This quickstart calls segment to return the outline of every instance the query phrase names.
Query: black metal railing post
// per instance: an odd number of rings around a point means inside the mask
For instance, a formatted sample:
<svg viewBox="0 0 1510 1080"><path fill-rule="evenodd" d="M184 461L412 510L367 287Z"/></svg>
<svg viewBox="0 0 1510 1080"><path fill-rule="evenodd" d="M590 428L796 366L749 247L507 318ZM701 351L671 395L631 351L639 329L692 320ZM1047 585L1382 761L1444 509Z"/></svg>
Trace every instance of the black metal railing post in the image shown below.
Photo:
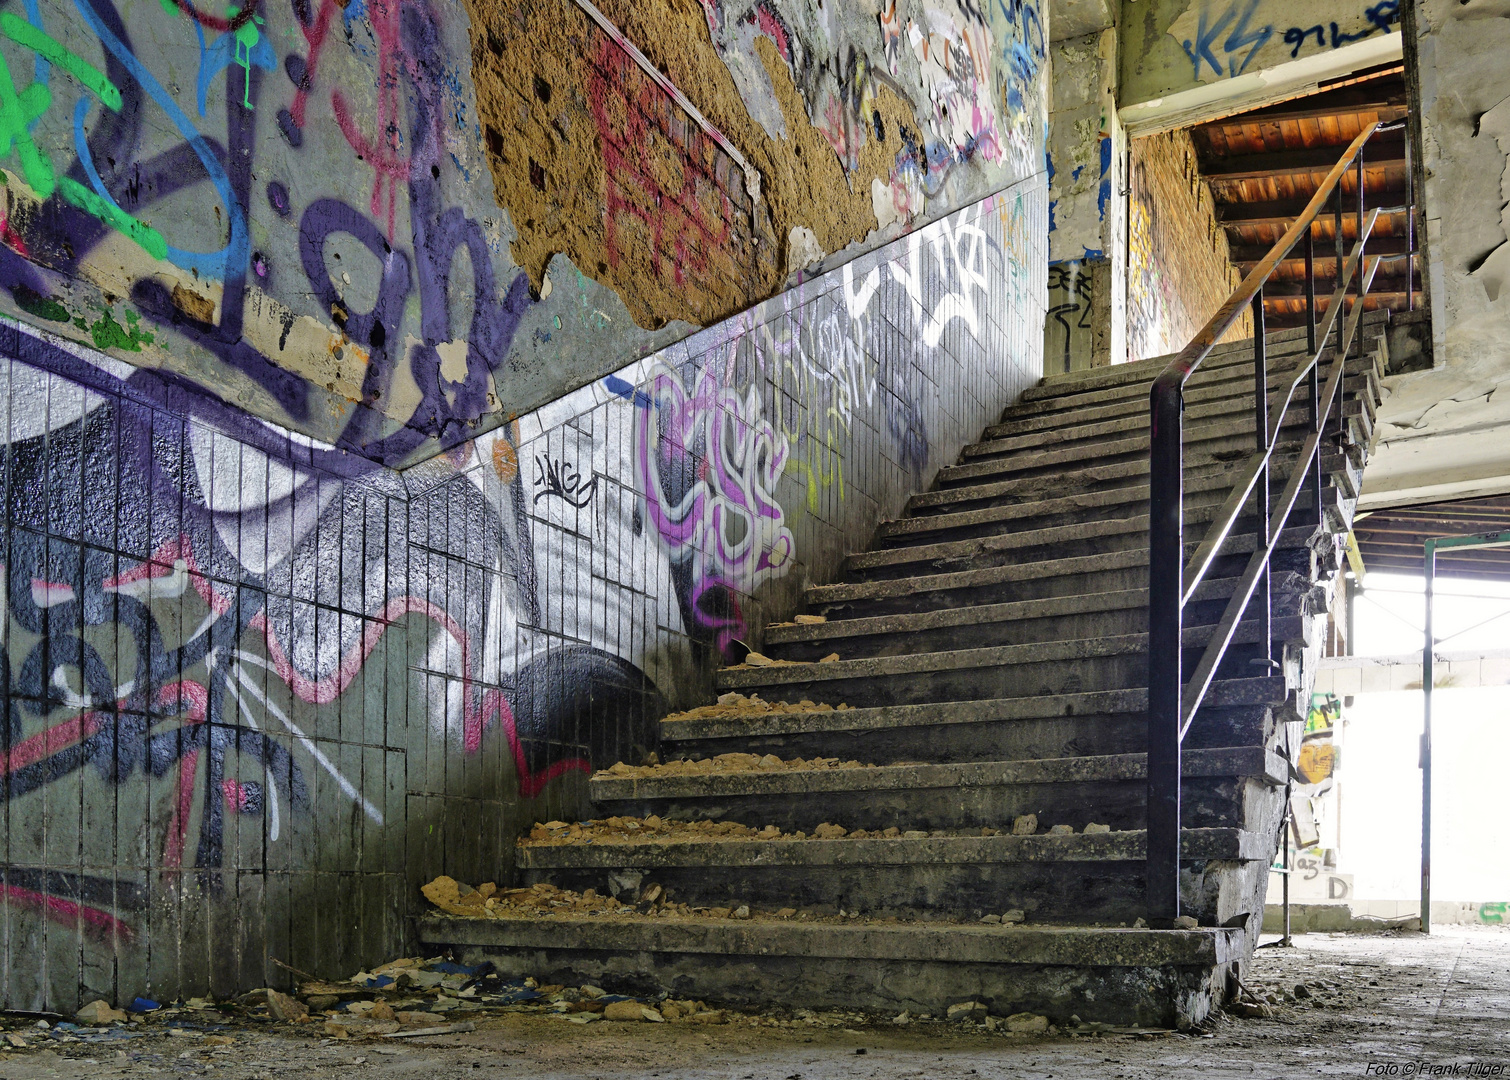
<svg viewBox="0 0 1510 1080"><path fill-rule="evenodd" d="M1362 304L1380 260L1365 265L1362 243L1377 221L1379 210L1364 221L1362 149L1380 127L1375 123L1359 133L1318 188L1303 212L1177 357L1156 377L1150 392L1150 436L1146 856L1147 922L1154 928L1174 927L1180 916L1181 745L1240 623L1256 601L1263 651L1254 662L1273 668L1271 561L1276 544L1275 521L1289 520L1303 484L1311 482L1320 515L1320 447L1334 402L1341 410L1340 391L1345 368L1331 367L1324 392L1318 389L1319 342L1329 340L1334 322L1338 332L1333 361L1338 364L1364 310L1356 305L1353 319L1344 318L1346 293L1356 272L1359 277L1357 303ZM1254 323L1254 410L1256 453L1242 470L1187 567L1183 546L1183 385L1250 304ZM1278 404L1271 433L1263 286L1303 236L1305 242L1308 355L1303 370L1293 372ZM1183 611L1221 550L1252 494L1258 531L1256 547L1186 687L1183 669ZM1284 419L1304 376L1310 379L1312 431L1277 503L1273 503L1270 471ZM1335 283L1322 330L1317 312L1313 228L1331 199L1336 253ZM1359 238L1352 261L1345 257L1343 178L1358 161Z"/></svg>
<svg viewBox="0 0 1510 1080"><path fill-rule="evenodd" d="M1149 683L1147 717L1147 903L1149 924L1156 928L1171 928L1179 915L1179 862L1181 786L1181 741L1183 561L1182 379L1167 372L1154 382L1151 394L1149 621Z"/></svg>
<svg viewBox="0 0 1510 1080"><path fill-rule="evenodd" d="M1266 331L1263 292L1261 287L1252 300L1254 339L1255 389L1254 412L1257 453L1266 454L1269 448L1269 419L1267 381ZM1267 669L1272 661L1271 592L1270 568L1266 562L1261 583L1253 596L1259 606L1258 615L1261 647L1260 654L1254 661ZM1270 496L1270 468L1266 460L1255 487L1255 508L1260 542L1266 548L1269 540Z"/></svg>
<svg viewBox="0 0 1510 1080"><path fill-rule="evenodd" d="M1404 131L1405 140L1404 149L1406 180L1406 204L1407 296L1406 310L1409 312L1414 310L1415 248L1415 227L1414 181L1412 153L1412 143L1408 124Z"/></svg>

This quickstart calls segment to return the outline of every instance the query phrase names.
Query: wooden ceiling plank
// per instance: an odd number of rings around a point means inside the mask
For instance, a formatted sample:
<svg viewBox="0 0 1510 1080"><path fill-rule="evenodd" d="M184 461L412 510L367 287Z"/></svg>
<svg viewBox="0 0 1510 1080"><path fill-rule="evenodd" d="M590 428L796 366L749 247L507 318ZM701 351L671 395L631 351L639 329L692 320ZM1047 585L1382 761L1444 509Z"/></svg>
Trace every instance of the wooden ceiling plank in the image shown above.
<svg viewBox="0 0 1510 1080"><path fill-rule="evenodd" d="M1277 225L1287 226L1300 216L1307 204L1308 198L1297 198L1249 203L1217 203L1216 211L1219 222L1228 226ZM1387 213L1404 213L1405 191L1401 189L1370 190L1366 197L1366 211L1378 208ZM1344 197L1344 221L1357 218L1356 197L1350 199Z"/></svg>
<svg viewBox="0 0 1510 1080"><path fill-rule="evenodd" d="M1328 172L1341 155L1333 146L1217 158L1201 163L1202 178L1214 183ZM1405 161L1403 143L1386 144L1378 148L1381 152L1365 159L1365 170L1383 172L1388 165L1403 168Z"/></svg>

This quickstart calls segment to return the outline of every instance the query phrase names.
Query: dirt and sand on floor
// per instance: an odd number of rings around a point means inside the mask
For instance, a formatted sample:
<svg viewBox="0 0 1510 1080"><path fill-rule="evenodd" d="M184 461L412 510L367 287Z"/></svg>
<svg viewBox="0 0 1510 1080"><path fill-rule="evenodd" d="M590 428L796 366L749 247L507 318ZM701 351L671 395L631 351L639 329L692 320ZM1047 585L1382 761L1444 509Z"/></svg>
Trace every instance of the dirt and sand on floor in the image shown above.
<svg viewBox="0 0 1510 1080"><path fill-rule="evenodd" d="M286 1007L309 1009L308 1020L278 1020L264 995L224 1004L198 999L97 1026L62 1024L14 1014L0 1016L0 1079L17 1080L46 1077L213 1076L236 1080L329 1076L431 1080L436 1077L685 1078L695 1080L825 1080L834 1076L894 1080L989 1077L1262 1078L1329 1074L1366 1076L1510 1076L1510 927L1445 927L1428 937L1416 933L1301 935L1292 949L1260 948L1245 984L1250 1016L1221 1015L1194 1032L1094 1029L1026 1035L968 1020L880 1017L851 1012L778 1009L757 1015L681 999L629 999L590 988L479 982L444 959L412 960L363 974L375 990L335 983Z"/></svg>

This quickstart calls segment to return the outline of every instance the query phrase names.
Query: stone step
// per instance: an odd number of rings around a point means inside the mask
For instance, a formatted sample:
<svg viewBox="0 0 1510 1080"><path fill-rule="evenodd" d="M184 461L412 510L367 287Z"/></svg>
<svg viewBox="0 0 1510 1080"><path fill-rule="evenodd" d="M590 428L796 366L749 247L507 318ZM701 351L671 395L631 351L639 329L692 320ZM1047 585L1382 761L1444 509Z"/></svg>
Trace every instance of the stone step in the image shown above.
<svg viewBox="0 0 1510 1080"><path fill-rule="evenodd" d="M946 539L926 534L905 536L906 541L847 556L844 573L847 580L875 580L911 576L921 572L944 572L998 565L1007 561L1022 563L1108 552L1147 545L1148 520L1145 512L1045 527L970 534L962 539ZM1187 543L1200 541L1212 525L1230 488L1201 493L1200 501L1186 502L1184 520ZM1322 489L1322 506L1331 506L1337 497L1353 498L1352 475L1343 475L1349 486L1334 490L1330 484ZM1235 535L1256 530L1257 520L1249 503L1233 525ZM1293 514L1297 522L1307 519L1312 503L1310 491L1299 492ZM1276 500L1283 489L1283 478L1276 478L1271 487Z"/></svg>
<svg viewBox="0 0 1510 1080"><path fill-rule="evenodd" d="M1060 476L1072 481L1086 469L1136 463L1140 467L1136 474L1148 474L1148 436L1147 432L1126 438L1109 438L1063 449L1049 447L942 467L928 495L937 495L979 485L991 485L1020 477ZM1215 462L1243 461L1257 452L1251 417L1229 423L1184 427L1185 461L1188 468ZM1311 431L1311 421L1301 415L1289 415L1279 431L1279 443L1297 454Z"/></svg>
<svg viewBox="0 0 1510 1080"><path fill-rule="evenodd" d="M1032 421L1052 426L1085 422L1093 418L1103 419L1140 413L1146 416L1149 408L1150 381L1106 390L1095 390L1044 396L1029 400L1022 400L1004 409L998 424L988 428L984 436L988 439L1022 432L1009 430L1004 426ZM1197 375L1185 388L1186 407L1252 394L1252 372L1250 363L1245 372L1237 367L1215 374ZM1382 357L1375 351L1347 359L1345 371L1348 377L1364 376L1373 371L1378 378L1383 376ZM1272 393L1292 380L1296 357L1292 357L1279 371L1271 374L1266 384ZM1330 371L1330 357L1324 357L1323 373Z"/></svg>
<svg viewBox="0 0 1510 1080"><path fill-rule="evenodd" d="M1102 389L1134 383L1151 383L1175 359L1173 354L1107 367L1050 374L1028 393L1038 396L1048 392L1060 392L1071 388L1079 390ZM1246 338L1215 345L1194 374L1246 363L1252 372L1254 338ZM1266 354L1270 357L1305 352L1308 335L1304 327L1270 331L1265 336ZM1362 335L1365 351L1372 349L1383 334L1388 321L1387 312L1366 312L1362 322Z"/></svg>
<svg viewBox="0 0 1510 1080"><path fill-rule="evenodd" d="M665 901L697 907L748 907L774 911L789 907L820 916L859 911L865 917L979 920L983 915L1018 909L1029 924L1130 925L1145 911L1146 831L1138 830L1066 835L923 835L912 837L777 838L648 837L600 827L592 841L522 841L515 854L526 885L542 881L582 893L590 887L605 895L613 887L608 875L629 868L642 876L642 887L661 885ZM1222 903L1221 879L1229 863L1270 861L1270 840L1236 828L1191 829L1182 835L1182 909L1206 925L1220 925L1236 913Z"/></svg>
<svg viewBox="0 0 1510 1080"><path fill-rule="evenodd" d="M465 965L490 961L504 978L527 977L568 985L593 984L610 990L657 991L739 1006L841 1009L943 1017L950 1004L979 999L998 1017L1031 1012L1063 1025L1074 1015L1083 1021L1168 1027L1202 1021L1229 992L1228 969L1247 958L1245 935L1238 929L1171 930L890 923L867 920L798 921L590 916L490 919L435 915L419 920L418 938L429 950L448 949Z"/></svg>
<svg viewBox="0 0 1510 1080"><path fill-rule="evenodd" d="M1019 760L681 773L668 764L625 777L598 772L587 783L597 816L658 817L675 821L729 820L753 827L810 832L825 822L852 830L957 830L991 828L1009 831L1016 818L1033 813L1043 828L1066 824L1079 833L1092 822L1118 830L1146 828L1146 754L1128 754ZM1288 771L1283 758L1261 746L1195 749L1182 753L1182 821L1185 828L1242 828L1248 783L1282 787Z"/></svg>
<svg viewBox="0 0 1510 1080"><path fill-rule="evenodd" d="M978 605L1118 591L1147 586L1148 551L1145 545L1105 553L1028 562L1012 562L975 569L809 587L804 594L806 611L832 620L917 612L964 605ZM1254 534L1229 536L1211 573L1223 577L1223 561L1250 555L1256 546ZM1278 540L1280 549L1304 550L1316 530L1305 525L1285 529ZM1196 534L1187 539L1187 552L1192 555L1202 536Z"/></svg>
<svg viewBox="0 0 1510 1080"><path fill-rule="evenodd" d="M1113 396L1134 387L1142 388L1144 394L1173 358L1164 358L1112 365L1108 367L1050 374L1023 392L1020 401L1029 403L1061 396L1095 392ZM1253 353L1251 341L1232 343L1212 352L1186 382L1187 387L1247 376L1252 381ZM1270 370L1292 368L1306 352L1306 341L1302 336L1272 342L1267 352Z"/></svg>
<svg viewBox="0 0 1510 1080"><path fill-rule="evenodd" d="M755 693L768 700L804 698L859 707L885 703L912 704L979 697L1008 697L1023 694L1119 689L1145 684L1147 676L1146 633L982 647L933 652L874 656L823 662L781 663L759 667L746 665L718 670L714 679L720 692ZM1272 642L1309 643L1312 619L1285 616L1272 621ZM1256 646L1262 637L1257 622L1242 622L1234 632L1225 663L1242 663L1256 651L1238 646ZM1186 670L1192 670L1214 629L1211 625L1184 627L1182 640L1189 655Z"/></svg>
<svg viewBox="0 0 1510 1080"><path fill-rule="evenodd" d="M908 511L911 516L881 522L875 534L878 543L934 542L940 538L955 539L994 535L1014 529L1024 530L1129 516L1146 510L1149 497L1146 460L1107 467L1101 489L1081 492L1070 485L1055 485L1053 476L1006 482L1000 491L961 491L950 504L935 504ZM1192 507L1211 502L1221 503L1246 470L1245 460L1187 467L1184 478L1185 506ZM1359 470L1348 455L1329 452L1324 445L1322 456L1323 476L1347 475L1349 491L1355 491ZM1271 481L1279 491L1296 466L1296 457L1286 454L1271 461ZM944 493L923 493L934 497Z"/></svg>
<svg viewBox="0 0 1510 1080"><path fill-rule="evenodd" d="M1087 408L1085 420L1076 420L1076 414L1061 414L1024 421L1017 425L999 424L987 429L986 440L965 446L961 456L964 462L1043 447L1068 447L1087 441L1147 431L1149 422L1147 401L1143 400L1141 408L1114 408L1108 415L1101 415L1107 407ZM1241 395L1222 397L1195 404L1188 397L1184 420L1189 425L1227 420L1251 424L1254 396L1249 392ZM1347 378L1344 383L1344 393L1360 396L1347 399L1345 411L1350 415L1362 413L1370 431L1376 413L1379 388L1377 374L1371 369L1362 375ZM1308 396L1302 387L1288 411L1308 418ZM1271 401L1271 409L1277 408L1277 393Z"/></svg>
<svg viewBox="0 0 1510 1080"><path fill-rule="evenodd" d="M1147 422L1124 434L1105 433L1065 445L1059 442L1004 449L999 444L985 443L966 447L961 456L964 463L940 469L934 487L944 488L989 478L1004 478L1014 475L1037 475L1051 469L1061 469L1090 461L1108 464L1131 458L1146 459L1150 451ZM1189 417L1182 432L1187 463L1249 456L1257 451L1253 415L1227 417L1216 422L1196 423ZM1281 443L1299 447L1312 428L1307 408L1287 412L1280 434Z"/></svg>
<svg viewBox="0 0 1510 1080"><path fill-rule="evenodd" d="M1149 475L1149 458L1146 445L1133 447L1134 439L1113 443L1105 461L1100 458L1059 462L1057 472L1051 460L1047 471L1021 461L985 462L956 468L962 470L947 477L953 483L913 495L904 506L908 517L932 516L972 508L1015 504L1053 494L1067 495L1112 490L1134 485ZM1241 473L1255 452L1250 433L1210 441L1202 445L1213 449L1185 453L1184 473L1191 482L1213 475ZM1300 423L1283 429L1275 455L1282 463L1296 460L1310 431ZM1289 477L1289 465L1271 469L1271 477L1281 482ZM1050 459L1060 456L1046 453L1040 456ZM1072 449L1064 454L1080 454Z"/></svg>
<svg viewBox="0 0 1510 1080"><path fill-rule="evenodd" d="M804 711L783 711L777 704L747 700L666 717L660 727L665 757L709 758L732 752L773 754L784 759L825 757L886 761L920 759L945 762L1136 753L1146 748L1146 686L1127 689L830 710L796 706ZM1291 698L1282 677L1264 677L1214 682L1184 742L1186 749L1263 744L1273 732L1273 711Z"/></svg>
<svg viewBox="0 0 1510 1080"><path fill-rule="evenodd" d="M1129 589L1100 593L1065 595L1025 601L938 608L925 611L866 617L837 619L822 623L778 623L765 628L761 652L772 658L796 661L816 661L836 651L845 659L926 653L977 646L1071 640L1141 633L1147 629L1147 589ZM1238 582L1237 577L1203 580L1183 613L1185 628L1216 624ZM1296 576L1295 584L1302 593L1307 586ZM1287 583L1276 583L1275 592Z"/></svg>

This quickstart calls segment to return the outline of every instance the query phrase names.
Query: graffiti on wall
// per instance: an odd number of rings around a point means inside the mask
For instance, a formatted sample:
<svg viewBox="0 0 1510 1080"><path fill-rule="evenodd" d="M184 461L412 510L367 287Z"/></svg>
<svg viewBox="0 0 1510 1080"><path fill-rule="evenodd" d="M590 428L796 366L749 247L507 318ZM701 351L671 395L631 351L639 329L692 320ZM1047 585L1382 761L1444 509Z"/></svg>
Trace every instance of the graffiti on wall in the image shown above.
<svg viewBox="0 0 1510 1080"><path fill-rule="evenodd" d="M152 378L144 371L113 381L97 370L87 374L98 393L14 361L6 388L16 419L4 457L12 489L0 661L8 682L5 799L21 812L41 813L37 793L98 783L126 791L141 817L122 826L140 837L149 869L166 875L193 868L201 889L218 896L229 851L247 869L247 846L232 823L246 817L263 838L254 863L289 845L317 803L327 824L353 816L382 831L395 809L386 745L405 746L404 706L384 700L384 681L412 638L431 643L423 669L446 682L440 693L412 688L415 737L440 751L476 756L497 740L492 760L510 760L518 799L535 799L558 777L633 755L653 741L654 689L633 664L584 642L539 649L502 669L489 611L513 611L513 624L540 622L543 597L526 508L532 504L518 469L474 467L475 447L439 461L432 471L459 477L410 502L336 451L288 441L260 422L204 400L185 421L141 403ZM41 901L13 882L7 897L64 924L130 941L133 927L100 898L144 896L152 882L76 877L65 881L65 902ZM563 500L585 506L596 485L550 463ZM48 862L49 848L32 852L17 836L8 851L13 863ZM339 717L364 715L356 733L344 731ZM77 371L83 364L64 353L61 366Z"/></svg>
<svg viewBox="0 0 1510 1080"><path fill-rule="evenodd" d="M423 0L379 0L352 8L327 0L262 1L224 14L181 1L73 0L4 15L8 69L29 72L5 157L5 225L0 280L12 309L59 332L148 365L175 369L254 410L373 460L401 464L425 446L457 444L488 425L499 404L496 378L530 298L527 280L500 258L498 223L475 142L477 119L459 57L466 57L466 25L448 7Z"/></svg>
<svg viewBox="0 0 1510 1080"><path fill-rule="evenodd" d="M1045 348L1045 371L1067 371L1089 366L1094 347L1092 324L1093 280L1090 268L1079 262L1051 264L1049 268L1049 306L1047 312Z"/></svg>
<svg viewBox="0 0 1510 1080"><path fill-rule="evenodd" d="M754 630L746 611L758 585L787 574L796 558L791 516L801 511L823 520L839 515L846 498L846 474L857 467L856 443L867 429L886 433L887 455L921 485L931 460L929 369L936 356L976 356L989 351L993 299L1007 311L1029 310L1030 209L1020 192L987 200L983 210L961 211L900 239L896 258L858 270L852 262L835 274L839 286L810 292L804 287L767 302L713 334L716 344L699 368L680 371L657 364L637 384L611 375L603 386L637 413L634 444L638 489L645 492L645 515L670 564L687 632L724 654ZM884 312L905 313L912 349L899 351L891 345L897 329ZM770 410L757 386L769 387L777 406ZM782 480L790 485L783 510Z"/></svg>
<svg viewBox="0 0 1510 1080"><path fill-rule="evenodd" d="M978 434L1009 391L1037 374L1034 354L1008 355L1043 318L1032 273L1042 262L1042 189L1028 187L949 216L860 261L397 475L338 448L288 433L169 377L11 332L23 354L2 369L10 419L4 452L8 537L0 580L0 673L6 678L5 787L12 828L0 896L15 911L77 931L84 956L133 945L162 903L238 905L234 876L314 868L313 836L342 874L375 851L437 827L414 800L453 798L474 837L477 813L497 813L502 844L514 815L574 811L572 779L617 760L641 760L654 745L657 717L704 692L704 660L761 629L763 588L784 579L838 532L862 544L874 521L855 505L902 498L894 461L916 475ZM67 825L106 806L115 828L73 837ZM831 450L833 462L803 474L814 440Z"/></svg>
<svg viewBox="0 0 1510 1080"><path fill-rule="evenodd" d="M1349 10L1344 21L1310 22L1301 6L1264 0L1196 0L1169 27L1167 33L1178 42L1191 65L1193 78L1201 82L1231 78L1306 54L1334 50L1372 36L1393 32L1399 21L1399 0L1381 0Z"/></svg>

